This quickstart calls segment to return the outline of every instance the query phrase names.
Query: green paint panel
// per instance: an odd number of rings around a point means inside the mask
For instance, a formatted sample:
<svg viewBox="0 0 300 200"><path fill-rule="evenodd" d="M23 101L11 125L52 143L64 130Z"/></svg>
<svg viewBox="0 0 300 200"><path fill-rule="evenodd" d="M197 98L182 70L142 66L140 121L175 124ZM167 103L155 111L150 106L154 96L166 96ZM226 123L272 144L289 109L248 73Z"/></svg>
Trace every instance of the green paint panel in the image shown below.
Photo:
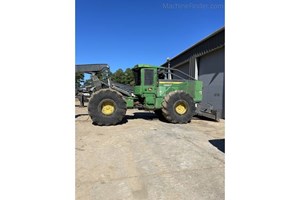
<svg viewBox="0 0 300 200"><path fill-rule="evenodd" d="M128 108L133 108L134 102L133 98L131 97L126 97L125 100L127 109Z"/></svg>
<svg viewBox="0 0 300 200"><path fill-rule="evenodd" d="M154 105L155 104L155 100L156 98L155 94L144 94L143 97L145 98L147 106L148 105Z"/></svg>
<svg viewBox="0 0 300 200"><path fill-rule="evenodd" d="M155 108L158 109L162 107L163 99L162 97L157 97L155 103Z"/></svg>
<svg viewBox="0 0 300 200"><path fill-rule="evenodd" d="M168 80L158 79L158 69L165 69L157 66L147 65L136 65L133 69L135 76L135 80L134 93L137 97L134 99L126 99L127 107L134 105L134 101L138 101L142 104L145 109L151 110L156 109L160 109L165 96L169 94L170 92L178 90L182 90L191 95L195 103L201 102L202 98L202 82L198 80Z"/></svg>
<svg viewBox="0 0 300 200"><path fill-rule="evenodd" d="M157 94L158 97L163 97L167 95L169 93L173 91L180 90L182 90L186 92L191 95L196 103L200 102L202 99L202 82L197 80L187 80L183 82L180 82L176 81L172 82L168 81L168 82L164 80L160 80Z"/></svg>

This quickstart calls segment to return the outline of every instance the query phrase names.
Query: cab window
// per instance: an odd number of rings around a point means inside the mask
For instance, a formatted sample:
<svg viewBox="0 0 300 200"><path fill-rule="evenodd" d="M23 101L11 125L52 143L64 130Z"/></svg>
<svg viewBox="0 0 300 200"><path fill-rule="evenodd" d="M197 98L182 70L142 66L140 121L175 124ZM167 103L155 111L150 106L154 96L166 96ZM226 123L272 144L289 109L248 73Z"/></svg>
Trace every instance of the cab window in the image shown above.
<svg viewBox="0 0 300 200"><path fill-rule="evenodd" d="M154 74L153 69L145 69L144 72L145 72L144 75L144 85L153 85Z"/></svg>

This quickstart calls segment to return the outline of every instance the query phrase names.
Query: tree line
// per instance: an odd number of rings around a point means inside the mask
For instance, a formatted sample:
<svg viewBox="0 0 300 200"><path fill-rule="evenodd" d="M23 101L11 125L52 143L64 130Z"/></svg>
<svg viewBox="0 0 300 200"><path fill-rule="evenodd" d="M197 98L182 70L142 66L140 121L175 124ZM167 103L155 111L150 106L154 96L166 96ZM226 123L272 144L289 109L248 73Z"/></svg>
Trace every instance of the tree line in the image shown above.
<svg viewBox="0 0 300 200"><path fill-rule="evenodd" d="M133 71L129 68L128 68L124 71L121 69L119 69L113 73L109 72L109 76L111 80L111 81L119 83L133 86L134 84L134 76ZM88 79L84 81L84 74L82 73L75 73L75 85L76 87L80 87L82 85L86 86L91 84L91 79ZM101 74L97 74L98 78L101 80L102 80L102 76Z"/></svg>

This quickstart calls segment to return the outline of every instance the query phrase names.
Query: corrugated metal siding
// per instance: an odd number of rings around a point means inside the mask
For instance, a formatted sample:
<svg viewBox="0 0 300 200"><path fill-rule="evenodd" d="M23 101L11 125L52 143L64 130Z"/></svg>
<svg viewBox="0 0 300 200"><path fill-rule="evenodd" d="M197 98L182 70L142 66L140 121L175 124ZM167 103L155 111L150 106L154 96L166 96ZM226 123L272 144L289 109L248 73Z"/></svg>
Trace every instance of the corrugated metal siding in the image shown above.
<svg viewBox="0 0 300 200"><path fill-rule="evenodd" d="M201 107L209 107L209 105L212 105L214 109L218 110L222 114L220 115L223 119L225 117L224 106L224 48L219 49L213 52L200 57L197 59L199 71L199 78L203 83L203 99L201 103Z"/></svg>
<svg viewBox="0 0 300 200"><path fill-rule="evenodd" d="M187 74L189 74L189 62L187 62L181 65L176 67L176 69L178 69ZM174 74L179 75L177 76L173 75L172 79L180 79L178 76L182 77L184 79L188 79L190 78L176 71L173 71Z"/></svg>

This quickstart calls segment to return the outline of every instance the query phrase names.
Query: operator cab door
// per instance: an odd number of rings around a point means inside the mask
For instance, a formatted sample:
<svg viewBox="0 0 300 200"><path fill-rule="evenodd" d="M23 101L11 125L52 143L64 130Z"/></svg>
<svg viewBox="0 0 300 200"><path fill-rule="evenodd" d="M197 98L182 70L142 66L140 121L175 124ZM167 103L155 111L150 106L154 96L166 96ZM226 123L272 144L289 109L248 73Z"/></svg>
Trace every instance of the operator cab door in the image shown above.
<svg viewBox="0 0 300 200"><path fill-rule="evenodd" d="M150 69L144 68L143 71L144 76L142 81L143 81L142 85L144 86L143 89L144 96L146 99L147 104L154 105L155 101L155 95L157 91L157 81L156 69Z"/></svg>

